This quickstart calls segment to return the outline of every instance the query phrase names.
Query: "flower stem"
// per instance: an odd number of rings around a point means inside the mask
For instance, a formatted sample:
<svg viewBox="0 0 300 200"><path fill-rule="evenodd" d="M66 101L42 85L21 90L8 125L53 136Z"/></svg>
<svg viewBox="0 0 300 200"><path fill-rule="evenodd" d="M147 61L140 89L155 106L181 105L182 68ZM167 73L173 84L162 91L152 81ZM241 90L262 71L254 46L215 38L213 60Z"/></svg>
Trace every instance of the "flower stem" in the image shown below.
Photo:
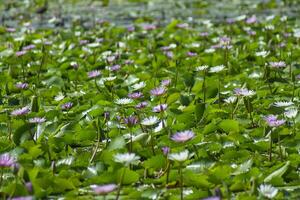
<svg viewBox="0 0 300 200"><path fill-rule="evenodd" d="M271 163L272 159L272 129L270 135L269 141L270 139L269 143L270 147L269 145L269 160Z"/></svg>
<svg viewBox="0 0 300 200"><path fill-rule="evenodd" d="M221 96L220 95L221 85L220 74L218 77L218 98L219 108L221 108Z"/></svg>
<svg viewBox="0 0 300 200"><path fill-rule="evenodd" d="M119 182L119 187L117 193L116 200L118 200L120 195L121 190L124 178L126 170L125 166L124 168L121 176L120 184Z"/></svg>
<svg viewBox="0 0 300 200"><path fill-rule="evenodd" d="M183 200L183 177L182 170L182 166L181 164L179 169L180 179L180 199Z"/></svg>
<svg viewBox="0 0 300 200"><path fill-rule="evenodd" d="M206 98L206 71L204 71L203 82L202 88L203 94L203 101L205 104Z"/></svg>
<svg viewBox="0 0 300 200"><path fill-rule="evenodd" d="M278 139L279 153L280 159L282 162L283 158L283 157L281 145L280 135L278 132Z"/></svg>

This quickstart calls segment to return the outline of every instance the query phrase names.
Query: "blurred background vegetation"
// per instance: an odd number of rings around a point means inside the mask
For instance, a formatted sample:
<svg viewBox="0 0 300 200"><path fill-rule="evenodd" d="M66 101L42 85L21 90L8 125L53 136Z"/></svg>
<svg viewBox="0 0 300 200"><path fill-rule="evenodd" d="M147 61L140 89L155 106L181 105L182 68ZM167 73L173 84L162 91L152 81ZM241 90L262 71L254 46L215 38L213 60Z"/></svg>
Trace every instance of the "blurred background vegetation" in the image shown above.
<svg viewBox="0 0 300 200"><path fill-rule="evenodd" d="M167 23L175 18L179 20L197 22L197 20L224 20L242 15L256 15L262 17L275 14L286 15L296 20L299 15L299 10L300 4L299 0L0 0L0 6L1 14L0 23L4 26L16 27L23 23L29 23L34 26L43 27L68 27L74 23L79 23L84 26L88 27L93 25L97 21L102 20L106 20L116 24L126 25L135 22L139 22L143 21L147 22L158 21L161 23Z"/></svg>

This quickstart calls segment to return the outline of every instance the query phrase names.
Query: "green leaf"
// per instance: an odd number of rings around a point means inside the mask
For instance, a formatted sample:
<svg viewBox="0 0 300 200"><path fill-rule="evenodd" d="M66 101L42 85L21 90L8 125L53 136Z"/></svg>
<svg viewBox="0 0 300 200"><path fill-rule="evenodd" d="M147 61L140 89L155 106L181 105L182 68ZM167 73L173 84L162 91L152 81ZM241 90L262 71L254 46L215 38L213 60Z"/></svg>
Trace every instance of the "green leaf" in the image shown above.
<svg viewBox="0 0 300 200"><path fill-rule="evenodd" d="M285 165L273 172L264 179L264 182L269 182L274 178L281 177L287 170L290 164L290 161L287 161L287 163Z"/></svg>
<svg viewBox="0 0 300 200"><path fill-rule="evenodd" d="M144 162L144 164L145 168L149 168L160 169L164 167L165 167L166 163L166 157L161 154L159 155L157 155L150 158Z"/></svg>
<svg viewBox="0 0 300 200"><path fill-rule="evenodd" d="M223 120L220 124L219 122L219 127L224 131L228 133L231 132L239 132L239 123L237 121L229 119L225 119L227 120Z"/></svg>

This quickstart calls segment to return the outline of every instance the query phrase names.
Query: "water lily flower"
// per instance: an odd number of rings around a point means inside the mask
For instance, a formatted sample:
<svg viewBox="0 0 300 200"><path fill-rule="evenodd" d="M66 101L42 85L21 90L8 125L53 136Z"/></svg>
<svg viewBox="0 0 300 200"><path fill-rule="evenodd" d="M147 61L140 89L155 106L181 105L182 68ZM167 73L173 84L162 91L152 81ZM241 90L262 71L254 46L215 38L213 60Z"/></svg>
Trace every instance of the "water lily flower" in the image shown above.
<svg viewBox="0 0 300 200"><path fill-rule="evenodd" d="M274 105L276 107L287 107L293 105L294 103L290 101L277 101L279 102L275 102Z"/></svg>
<svg viewBox="0 0 300 200"><path fill-rule="evenodd" d="M105 195L111 192L113 192L116 188L117 190L117 185L115 184L108 184L104 185L91 185L91 187L96 194L101 195Z"/></svg>
<svg viewBox="0 0 300 200"><path fill-rule="evenodd" d="M126 98L120 98L122 99L117 99L116 98L115 103L119 105L125 105L130 104L134 101L132 99Z"/></svg>
<svg viewBox="0 0 300 200"><path fill-rule="evenodd" d="M252 24L257 22L257 19L255 15L252 16L246 19L246 23L248 24Z"/></svg>
<svg viewBox="0 0 300 200"><path fill-rule="evenodd" d="M171 84L171 80L170 79L166 79L161 81L161 85L164 87L169 86Z"/></svg>
<svg viewBox="0 0 300 200"><path fill-rule="evenodd" d="M239 96L243 96L247 97L252 96L256 94L255 91L251 90L249 90L246 88L238 88L234 89L234 91L235 95Z"/></svg>
<svg viewBox="0 0 300 200"><path fill-rule="evenodd" d="M137 164L137 161L139 161L140 157L138 156L134 153L117 153L114 157L114 161L120 163L121 163L126 166L130 165L131 164Z"/></svg>
<svg viewBox="0 0 300 200"><path fill-rule="evenodd" d="M18 109L15 110L11 112L11 115L14 116L20 116L28 114L30 111L30 110L26 105L25 107Z"/></svg>
<svg viewBox="0 0 300 200"><path fill-rule="evenodd" d="M146 107L147 107L148 103L144 101L145 102L141 102L134 107L138 109L142 109Z"/></svg>
<svg viewBox="0 0 300 200"><path fill-rule="evenodd" d="M150 91L150 93L151 95L156 96L160 96L166 93L166 88L164 87L158 87L153 89Z"/></svg>
<svg viewBox="0 0 300 200"><path fill-rule="evenodd" d="M286 67L286 63L284 61L281 61L277 62L271 62L269 63L272 68L281 68Z"/></svg>
<svg viewBox="0 0 300 200"><path fill-rule="evenodd" d="M126 117L124 120L124 123L127 124L128 127L133 127L136 123L137 125L138 119L136 116L128 116L130 117Z"/></svg>
<svg viewBox="0 0 300 200"><path fill-rule="evenodd" d="M194 132L189 130L185 130L185 131L178 132L172 135L171 138L173 141L178 142L185 142L189 140L190 140L195 137L195 136Z"/></svg>
<svg viewBox="0 0 300 200"><path fill-rule="evenodd" d="M236 102L237 98L236 96L231 96L223 100L225 101L225 102L229 104L234 104L232 103Z"/></svg>
<svg viewBox="0 0 300 200"><path fill-rule="evenodd" d="M195 70L199 72L199 71L203 71L207 69L208 69L208 65L205 65L201 66L196 67L196 69Z"/></svg>
<svg viewBox="0 0 300 200"><path fill-rule="evenodd" d="M62 105L61 106L62 109L65 110L69 110L73 105L73 103L72 102L68 102Z"/></svg>
<svg viewBox="0 0 300 200"><path fill-rule="evenodd" d="M88 76L89 78L93 78L97 77L101 75L101 71L97 70L93 70L93 71L88 72Z"/></svg>
<svg viewBox="0 0 300 200"><path fill-rule="evenodd" d="M263 184L261 185L260 185L258 189L259 193L265 197L272 199L273 198L277 195L278 191L278 189L270 185Z"/></svg>
<svg viewBox="0 0 300 200"><path fill-rule="evenodd" d="M44 122L47 120L43 117L44 118L38 117L33 117L35 118L31 118L27 121L29 121L29 123L35 123L39 124Z"/></svg>
<svg viewBox="0 0 300 200"><path fill-rule="evenodd" d="M30 44L32 45L25 46L21 49L24 51L28 51L34 49L36 46L34 44Z"/></svg>
<svg viewBox="0 0 300 200"><path fill-rule="evenodd" d="M122 68L121 67L120 65L114 65L108 68L110 69L108 70L113 71L117 71Z"/></svg>
<svg viewBox="0 0 300 200"><path fill-rule="evenodd" d="M285 120L281 119L282 120L277 119L277 116L273 115L269 115L264 118L267 123L270 127L276 127L280 126L285 123Z"/></svg>
<svg viewBox="0 0 300 200"><path fill-rule="evenodd" d="M10 167L14 166L16 162L15 161L15 160L12 156L7 153L3 153L5 154L1 154L0 157L0 167Z"/></svg>
<svg viewBox="0 0 300 200"><path fill-rule="evenodd" d="M128 97L132 99L137 99L143 97L143 93L141 92L136 92L128 94Z"/></svg>
<svg viewBox="0 0 300 200"><path fill-rule="evenodd" d="M147 126L151 126L157 124L159 120L156 116L151 116L142 120L141 124Z"/></svg>
<svg viewBox="0 0 300 200"><path fill-rule="evenodd" d="M261 52L256 52L255 55L259 57L263 57L264 58L269 55L270 52L268 51L259 51Z"/></svg>
<svg viewBox="0 0 300 200"><path fill-rule="evenodd" d="M189 158L189 154L188 150L184 150L184 151L177 153L170 153L168 157L171 161L172 160L179 162L183 162L185 161Z"/></svg>
<svg viewBox="0 0 300 200"><path fill-rule="evenodd" d="M16 56L19 57L24 55L28 52L24 50L21 51L18 51L16 52Z"/></svg>
<svg viewBox="0 0 300 200"><path fill-rule="evenodd" d="M284 113L284 116L290 119L295 119L298 113L298 110L295 108L289 108L291 109L287 109Z"/></svg>
<svg viewBox="0 0 300 200"><path fill-rule="evenodd" d="M16 86L16 88L21 89L27 89L29 85L28 83L18 83L14 86Z"/></svg>
<svg viewBox="0 0 300 200"><path fill-rule="evenodd" d="M159 105L158 105L154 107L153 107L152 111L157 113L165 111L167 108L167 104L161 104Z"/></svg>
<svg viewBox="0 0 300 200"><path fill-rule="evenodd" d="M220 66L211 67L209 70L210 73L217 73L222 71L226 68L225 67L224 65L218 65Z"/></svg>
<svg viewBox="0 0 300 200"><path fill-rule="evenodd" d="M170 151L170 148L166 146L162 147L161 149L164 155L168 155Z"/></svg>

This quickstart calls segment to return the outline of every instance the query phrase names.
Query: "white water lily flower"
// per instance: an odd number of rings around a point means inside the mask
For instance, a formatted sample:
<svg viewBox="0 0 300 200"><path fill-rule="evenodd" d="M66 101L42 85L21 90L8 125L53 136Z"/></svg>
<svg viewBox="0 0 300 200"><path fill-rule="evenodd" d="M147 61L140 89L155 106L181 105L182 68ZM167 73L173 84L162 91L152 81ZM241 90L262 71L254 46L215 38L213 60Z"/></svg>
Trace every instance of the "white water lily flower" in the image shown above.
<svg viewBox="0 0 300 200"><path fill-rule="evenodd" d="M291 109L287 109L284 113L284 116L290 119L293 118L295 118L297 116L298 112L299 111L295 108L289 108Z"/></svg>
<svg viewBox="0 0 300 200"><path fill-rule="evenodd" d="M133 85L132 84L132 88L135 90L138 90L145 87L146 86L145 82L141 82L137 83Z"/></svg>
<svg viewBox="0 0 300 200"><path fill-rule="evenodd" d="M262 76L262 73L258 72L254 72L250 74L249 77L250 78L254 78L252 79L259 78Z"/></svg>
<svg viewBox="0 0 300 200"><path fill-rule="evenodd" d="M225 102L229 104L230 104L234 103L237 99L237 97L235 96L231 96L226 99L224 99Z"/></svg>
<svg viewBox="0 0 300 200"><path fill-rule="evenodd" d="M278 189L270 185L262 184L264 185L260 185L259 190L258 188L259 193L265 197L272 199L273 198L277 195L278 191Z"/></svg>
<svg viewBox="0 0 300 200"><path fill-rule="evenodd" d="M200 66L196 67L196 71L203 71L207 69L208 67L208 65L202 65L204 66Z"/></svg>
<svg viewBox="0 0 300 200"><path fill-rule="evenodd" d="M142 120L141 124L147 126L151 126L157 123L158 123L159 119L155 116L151 116Z"/></svg>
<svg viewBox="0 0 300 200"><path fill-rule="evenodd" d="M215 49L211 48L207 49L206 48L204 52L207 53L211 53L215 52Z"/></svg>
<svg viewBox="0 0 300 200"><path fill-rule="evenodd" d="M137 161L139 161L140 157L138 156L134 153L117 153L114 157L114 161L120 163L125 164L123 165L127 166L131 164L137 164Z"/></svg>
<svg viewBox="0 0 300 200"><path fill-rule="evenodd" d="M274 106L279 107L285 107L293 105L294 103L290 101L277 101L279 102L275 102L274 105Z"/></svg>
<svg viewBox="0 0 300 200"><path fill-rule="evenodd" d="M119 99L116 99L115 102L116 104L121 105L125 105L129 104L133 102L133 100L129 98L123 98Z"/></svg>
<svg viewBox="0 0 300 200"><path fill-rule="evenodd" d="M259 51L261 52L256 52L255 55L259 57L263 57L264 58L269 55L270 52L268 51Z"/></svg>
<svg viewBox="0 0 300 200"><path fill-rule="evenodd" d="M54 97L55 101L60 101L64 99L66 97L61 93L60 93Z"/></svg>
<svg viewBox="0 0 300 200"><path fill-rule="evenodd" d="M179 161L177 162L182 162L186 161L189 157L189 153L188 150L184 150L184 151L177 153L170 153L168 157L170 160Z"/></svg>
<svg viewBox="0 0 300 200"><path fill-rule="evenodd" d="M211 67L209 70L210 73L217 73L222 71L226 68L225 67L224 65L218 65L220 66Z"/></svg>

